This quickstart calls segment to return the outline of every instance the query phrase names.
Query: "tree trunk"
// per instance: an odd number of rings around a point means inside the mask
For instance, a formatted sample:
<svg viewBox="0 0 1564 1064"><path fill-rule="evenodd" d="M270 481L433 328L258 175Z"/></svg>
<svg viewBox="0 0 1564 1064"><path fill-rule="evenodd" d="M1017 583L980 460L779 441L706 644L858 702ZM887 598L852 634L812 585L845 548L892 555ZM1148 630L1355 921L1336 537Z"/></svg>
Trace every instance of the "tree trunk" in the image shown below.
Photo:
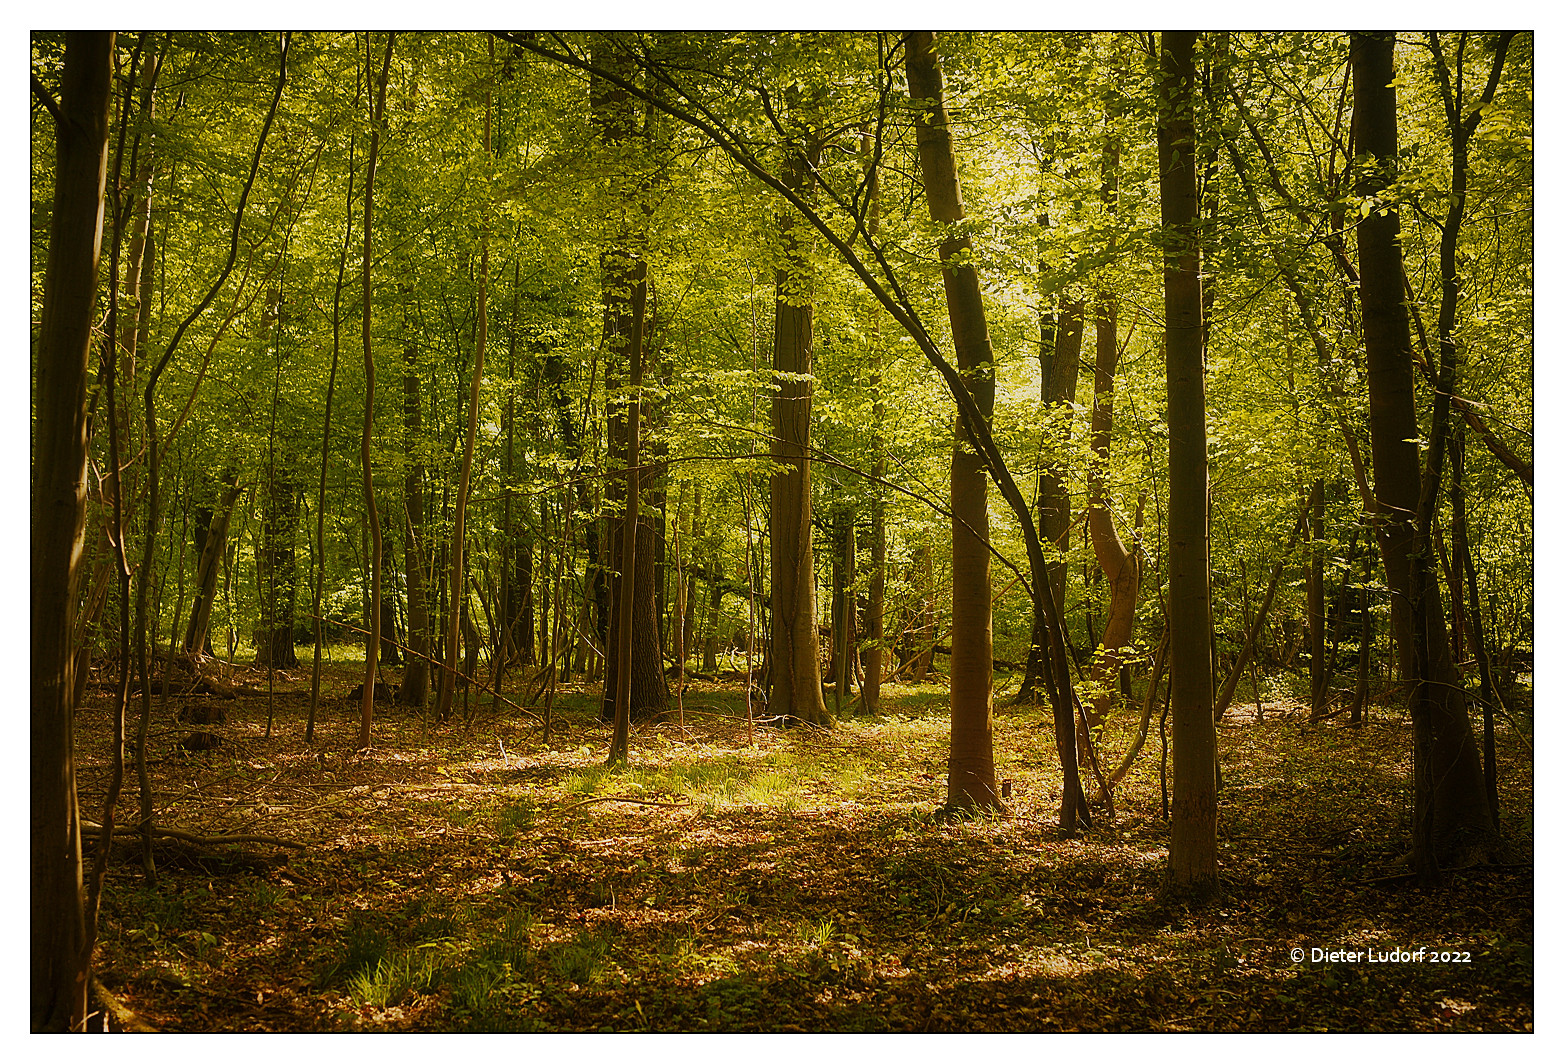
<svg viewBox="0 0 1564 1064"><path fill-rule="evenodd" d="M234 507L244 489L239 485L237 468L230 467L222 477L223 488L200 539L195 592L182 646L184 654L211 654L210 629L211 610L216 595L218 574L226 549L228 532Z"/></svg>
<svg viewBox="0 0 1564 1064"><path fill-rule="evenodd" d="M1307 597L1310 655L1311 701L1310 721L1320 721L1328 711L1325 641L1326 613L1324 579L1324 477L1317 477L1312 484L1309 502L1311 542Z"/></svg>
<svg viewBox="0 0 1564 1064"><path fill-rule="evenodd" d="M1043 540L1059 553L1049 560L1046 574L1057 602L1064 604L1067 572L1065 557L1069 551L1071 521L1069 496L1061 471L1063 457L1069 452L1074 421L1072 408L1079 377L1084 330L1085 300L1080 298L1064 299L1054 330L1045 332L1039 350L1041 399L1061 422L1059 434L1050 444L1056 460L1043 466L1038 475L1037 514L1039 533ZM1047 641L1043 618L1034 614L1026 672L1016 700L1023 703L1040 701L1046 695Z"/></svg>
<svg viewBox="0 0 1564 1064"><path fill-rule="evenodd" d="M447 669L442 672L435 717L442 721L450 719L454 689L460 616L465 605L465 554L466 518L481 401L481 394L488 332L489 212L485 201L480 222L480 260L477 295L477 324L473 367L469 384L468 415L450 544L449 580L451 608L448 615L445 637ZM491 167L492 89L486 96L482 149L484 170ZM493 58L493 37L489 41L491 63Z"/></svg>
<svg viewBox="0 0 1564 1064"><path fill-rule="evenodd" d="M425 517L422 408L422 381L419 372L417 346L408 338L403 346L403 447L407 462L404 478L404 564L407 589L406 632L409 650L397 695L398 702L421 710L427 705L429 691L430 615L428 600L430 561L425 529ZM409 286L403 286L404 300L410 296ZM403 328L409 327L404 306Z"/></svg>
<svg viewBox="0 0 1564 1064"><path fill-rule="evenodd" d="M1446 222L1440 262L1447 289L1440 312L1441 380L1436 396L1428 484L1419 468L1410 330L1403 289L1398 213L1393 206L1381 205L1359 223L1358 234L1365 352L1368 364L1369 408L1375 488L1386 529L1383 552L1391 595L1406 599L1416 688L1412 702L1414 769L1413 866L1425 883L1437 880L1439 862L1483 852L1493 837L1481 768L1467 715L1464 696L1451 656L1441 597L1434 574L1419 563L1419 521L1426 531L1434 506L1423 504L1422 491L1438 492L1454 358L1454 240L1461 221L1458 206ZM1375 197L1394 179L1398 149L1393 34L1353 34L1352 55L1356 134L1359 151L1373 160L1360 177L1358 194ZM1457 140L1454 199L1464 201L1464 141Z"/></svg>
<svg viewBox="0 0 1564 1064"><path fill-rule="evenodd" d="M1084 707L1087 729L1095 732L1106 720L1112 704L1113 690L1122 667L1123 648L1129 643L1135 620L1135 608L1140 582L1139 561L1121 540L1107 505L1107 476L1111 449L1114 380L1119 354L1116 324L1117 303L1109 292L1099 293L1092 421L1092 458L1088 470L1088 530L1100 571L1109 584L1110 600L1101 640L1093 663L1092 678L1094 693L1090 703ZM1086 753L1090 735L1081 736L1081 750Z"/></svg>
<svg viewBox="0 0 1564 1064"><path fill-rule="evenodd" d="M614 245L602 253L603 348L607 354L604 391L610 396L608 439L610 468L629 471L624 481L612 476L606 484L610 512L624 506L624 515L606 518L608 556L604 570L614 570L604 590L603 615L607 622L602 717L616 723L610 762L627 757L627 721L653 718L667 706L667 684L662 669L655 589L655 546L650 514L640 515L639 482L639 392L644 354L647 287L645 258L636 250L640 240L637 217L642 213L633 189L622 190L623 221ZM617 153L637 131L636 109L629 93L594 78L591 91L592 114L605 150ZM628 57L605 34L594 37L594 52L627 77L633 69ZM616 372L628 371L631 378L627 400L614 398ZM622 707L627 714L623 744L617 714Z"/></svg>
<svg viewBox="0 0 1564 1064"><path fill-rule="evenodd" d="M393 32L387 34L383 61L371 123L371 136L365 181L363 255L361 267L363 308L361 318L365 381L365 395L360 445L361 483L369 536L366 564L370 574L369 605L365 612L369 631L366 638L366 659L360 715L359 750L371 747L374 698L380 636L380 617L373 604L378 603L381 595L382 532L374 494L371 450L374 422L375 373L372 340L373 195L390 64L395 36Z"/></svg>
<svg viewBox="0 0 1564 1064"><path fill-rule="evenodd" d="M1164 275L1169 455L1168 554L1173 779L1169 847L1168 888L1199 897L1216 890L1216 740L1213 713L1207 463L1199 224L1195 164L1193 32L1179 31L1162 34L1158 135L1161 214L1168 244L1164 253Z"/></svg>
<svg viewBox="0 0 1564 1064"><path fill-rule="evenodd" d="M988 547L987 476L973 439L975 429L957 417L951 469L952 557L952 612L950 677L951 723L947 807L954 809L1003 809L995 778L993 757L991 576ZM965 217L945 103L941 69L932 33L918 30L908 34L906 63L909 93L919 108L915 121L919 165L933 222L949 227ZM985 424L991 416L994 402L993 358L980 288L968 236L951 234L939 246L946 300L959 371Z"/></svg>
<svg viewBox="0 0 1564 1064"><path fill-rule="evenodd" d="M771 640L769 660L772 712L791 721L830 726L831 720L823 699L816 620L812 534L811 470L809 451L813 386L813 337L812 276L790 212L779 218L784 259L777 269L773 369L777 376L771 407L773 461L784 467L770 478ZM797 192L809 187L809 168L815 160L794 155L787 165L785 179Z"/></svg>
<svg viewBox="0 0 1564 1064"><path fill-rule="evenodd" d="M85 518L87 439L86 380L98 279L108 141L113 32L71 32L67 36L56 132L56 175L37 355L33 460L31 562L30 853L30 1023L32 1032L79 1031L85 1022L90 936L83 907L80 820L73 756L75 648L71 644Z"/></svg>
<svg viewBox="0 0 1564 1064"><path fill-rule="evenodd" d="M723 578L723 561L721 555L715 552L709 562L711 578L708 582L709 590L708 620L702 660L702 670L709 675L715 675L718 669L717 652L720 637L719 628L721 617L721 603L724 595Z"/></svg>
<svg viewBox="0 0 1564 1064"><path fill-rule="evenodd" d="M298 666L293 638L297 583L295 548L298 520L298 498L290 476L280 473L273 476L263 506L262 533L255 545L256 561L262 598L262 622L257 628L256 663L279 669L290 669Z"/></svg>

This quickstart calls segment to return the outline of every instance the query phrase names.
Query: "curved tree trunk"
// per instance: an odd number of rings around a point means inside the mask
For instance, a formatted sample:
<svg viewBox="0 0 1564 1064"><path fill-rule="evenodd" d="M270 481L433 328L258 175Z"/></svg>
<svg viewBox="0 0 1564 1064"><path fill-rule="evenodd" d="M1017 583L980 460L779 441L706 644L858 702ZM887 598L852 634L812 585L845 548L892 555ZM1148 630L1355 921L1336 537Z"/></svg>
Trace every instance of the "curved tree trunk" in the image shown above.
<svg viewBox="0 0 1564 1064"><path fill-rule="evenodd" d="M1084 708L1087 728L1094 732L1107 719L1122 662L1122 649L1129 643L1135 620L1135 605L1140 583L1139 561L1121 540L1106 502L1106 482L1111 446L1114 378L1119 356L1116 323L1117 305L1110 293L1099 293L1096 327L1096 353L1092 423L1092 457L1088 470L1088 530L1098 564L1110 588L1110 601L1102 635L1092 668L1093 698ZM1083 755L1091 736L1083 735L1080 742Z"/></svg>

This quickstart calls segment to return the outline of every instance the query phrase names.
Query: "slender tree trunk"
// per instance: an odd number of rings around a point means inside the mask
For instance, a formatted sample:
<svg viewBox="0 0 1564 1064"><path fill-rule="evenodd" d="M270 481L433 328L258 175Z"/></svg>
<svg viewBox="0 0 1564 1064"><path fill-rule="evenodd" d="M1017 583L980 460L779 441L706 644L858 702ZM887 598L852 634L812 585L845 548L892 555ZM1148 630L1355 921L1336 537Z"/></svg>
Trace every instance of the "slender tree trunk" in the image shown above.
<svg viewBox="0 0 1564 1064"><path fill-rule="evenodd" d="M972 438L974 430L958 417L951 466L952 557L951 698L951 727L947 807L957 809L1003 809L995 778L993 753L991 580L988 544L987 477ZM920 106L915 118L919 164L933 222L949 226L965 217L944 96L942 75L932 33L914 30L906 39L909 94ZM994 397L993 358L977 272L971 264L971 241L964 235L951 235L940 244L942 275L958 368L984 422L992 416Z"/></svg>
<svg viewBox="0 0 1564 1064"><path fill-rule="evenodd" d="M365 750L371 747L374 697L381 634L379 613L374 604L379 602L381 591L382 532L374 493L371 448L374 424L375 371L371 331L373 298L372 274L374 189L390 64L395 36L394 32L386 34L385 52L377 86L365 179L363 255L361 268L363 309L361 317L365 380L365 393L360 452L362 491L369 536L366 566L370 574L370 587L365 611L368 628L358 747ZM366 33L366 61L370 38Z"/></svg>
<svg viewBox="0 0 1564 1064"><path fill-rule="evenodd" d="M1100 571L1109 584L1110 600L1101 640L1093 663L1092 678L1095 693L1084 711L1088 730L1096 731L1106 721L1112 704L1113 690L1122 667L1123 649L1131 640L1140 581L1140 563L1119 536L1107 504L1107 476L1110 458L1113 415L1113 388L1119 352L1116 324L1117 306L1110 292L1099 294L1092 430L1092 458L1088 470L1088 529ZM1089 736L1082 735L1082 745L1091 741Z"/></svg>
<svg viewBox="0 0 1564 1064"><path fill-rule="evenodd" d="M1307 590L1307 611L1309 631L1311 695L1310 721L1319 721L1328 711L1325 641L1326 613L1324 578L1324 477L1317 477L1312 484L1309 500L1311 541L1310 548L1310 565Z"/></svg>
<svg viewBox="0 0 1564 1064"><path fill-rule="evenodd" d="M87 365L97 290L108 145L113 32L68 33L56 124L56 173L37 360L33 454L31 565L30 852L30 1027L35 1032L79 1031L85 1022L90 938L83 907L80 820L73 756L75 648L71 644L84 527L88 446L86 404Z"/></svg>
<svg viewBox="0 0 1564 1064"><path fill-rule="evenodd" d="M1050 556L1046 572L1056 601L1065 602L1067 567L1064 560L1070 548L1071 517L1069 495L1061 470L1063 459L1070 449L1074 419L1071 410L1078 382L1084 334L1085 302L1082 298L1065 298L1052 332L1045 330L1039 350L1041 402L1053 408L1060 421L1059 435L1048 446L1055 460L1045 461L1038 474L1037 520L1040 537L1059 553ZM1037 702L1045 696L1049 652L1044 619L1034 613L1026 673L1017 696L1017 702Z"/></svg>
<svg viewBox="0 0 1564 1064"><path fill-rule="evenodd" d="M404 564L407 588L407 637L409 650L397 696L400 703L422 710L427 705L429 690L429 663L431 622L428 600L430 561L425 529L424 483L426 474L423 458L422 380L419 372L417 347L410 338L403 343L403 409L404 453L408 456L403 486L404 508ZM404 298L411 296L408 288L404 287ZM408 326L404 310L404 329Z"/></svg>
<svg viewBox="0 0 1564 1064"><path fill-rule="evenodd" d="M291 477L284 473L273 475L263 506L261 535L255 545L258 572L263 600L263 620L257 641L257 664L264 663L272 669L296 668L298 664L293 641L294 611L297 591L295 545L298 521L298 499Z"/></svg>
<svg viewBox="0 0 1564 1064"><path fill-rule="evenodd" d="M344 227L332 304L332 357L323 417L319 480L316 498L316 568L313 581L312 616L314 643L312 662L311 693L306 730L306 742L312 745L320 692L321 662L324 645L322 612L327 555L325 536L325 515L328 466L332 452L331 441L332 417L341 349L341 305L348 252L352 241L353 185L356 174L354 163L356 136L350 135L348 159L348 181ZM356 82L354 105L356 110L362 79Z"/></svg>
<svg viewBox="0 0 1564 1064"><path fill-rule="evenodd" d="M1207 457L1199 227L1193 105L1195 32L1179 31L1162 34L1158 138L1162 222L1169 242L1164 257L1169 467L1168 553L1173 778L1168 877L1169 890L1200 896L1216 890L1216 744L1212 672Z"/></svg>
<svg viewBox="0 0 1564 1064"><path fill-rule="evenodd" d="M1499 697L1484 637L1481 604L1475 568L1469 548L1465 488L1465 421L1457 421L1450 441L1451 479L1451 527L1453 576L1452 584L1465 578L1470 594L1471 643L1479 674L1481 700L1483 708L1483 776L1491 823L1496 831L1500 829L1494 718L1494 709Z"/></svg>
<svg viewBox="0 0 1564 1064"><path fill-rule="evenodd" d="M450 545L449 581L451 608L448 613L445 641L447 669L442 672L435 718L443 722L450 718L455 685L459 621L465 601L465 555L466 517L481 401L481 391L488 337L489 211L485 202L480 225L480 262L477 296L477 323L474 362L469 385L468 416ZM487 95L482 148L485 168L491 165L492 91ZM493 59L493 37L489 41L491 64Z"/></svg>

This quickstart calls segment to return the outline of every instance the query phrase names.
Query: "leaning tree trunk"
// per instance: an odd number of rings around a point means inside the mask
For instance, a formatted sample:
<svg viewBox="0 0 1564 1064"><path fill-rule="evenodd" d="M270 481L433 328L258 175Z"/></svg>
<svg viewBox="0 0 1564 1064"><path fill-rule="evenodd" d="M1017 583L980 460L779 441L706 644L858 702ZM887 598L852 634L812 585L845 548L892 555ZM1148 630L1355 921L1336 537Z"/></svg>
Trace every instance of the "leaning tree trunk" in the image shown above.
<svg viewBox="0 0 1564 1064"><path fill-rule="evenodd" d="M68 33L56 125L56 173L35 382L31 558L30 860L30 1024L33 1031L79 1031L85 1022L90 942L83 905L80 824L73 751L75 649L71 644L85 513L88 437L86 381L96 295L107 157L113 32Z"/></svg>
<svg viewBox="0 0 1564 1064"><path fill-rule="evenodd" d="M1439 861L1483 852L1493 837L1481 766L1467 716L1464 695L1451 657L1440 592L1432 573L1418 564L1419 519L1425 487L1419 461L1410 329L1403 291L1398 211L1392 205L1381 205L1359 223L1358 234L1365 352L1368 366L1369 410L1375 489L1386 531L1382 547L1389 587L1408 602L1417 675L1413 699L1414 769L1413 867L1424 881L1437 880ZM1359 181L1358 194L1374 197L1393 182L1398 151L1393 33L1352 35L1352 59L1358 151L1372 159ZM1453 371L1454 292L1447 290L1440 312L1441 386L1436 396L1427 490L1437 492ZM1445 228L1441 264L1447 289L1454 288L1454 238L1460 222L1459 208L1453 204ZM1454 200L1464 200L1464 141L1458 138Z"/></svg>
<svg viewBox="0 0 1564 1064"><path fill-rule="evenodd" d="M1169 844L1168 888L1200 897L1216 889L1216 740L1213 713L1207 462L1199 225L1195 164L1193 32L1183 31L1162 34L1158 137L1161 214L1168 241L1163 259L1169 452L1168 555L1172 736L1174 774Z"/></svg>
<svg viewBox="0 0 1564 1064"><path fill-rule="evenodd" d="M238 482L238 469L230 467L222 477L223 488L200 539L196 576L196 588L182 646L183 653L194 655L210 654L210 617L217 590L217 577L226 550L227 536L234 508L243 489Z"/></svg>
<svg viewBox="0 0 1564 1064"><path fill-rule="evenodd" d="M988 547L987 478L981 457L974 451L973 428L957 417L951 467L952 559L952 613L950 669L951 719L947 807L955 809L1003 809L995 778L993 751L991 578ZM916 31L908 34L906 63L909 92L920 108L915 120L919 164L933 222L952 227L965 216L943 91L943 81L932 32ZM994 399L993 355L969 237L951 234L940 245L944 289L959 370L984 422L992 415Z"/></svg>

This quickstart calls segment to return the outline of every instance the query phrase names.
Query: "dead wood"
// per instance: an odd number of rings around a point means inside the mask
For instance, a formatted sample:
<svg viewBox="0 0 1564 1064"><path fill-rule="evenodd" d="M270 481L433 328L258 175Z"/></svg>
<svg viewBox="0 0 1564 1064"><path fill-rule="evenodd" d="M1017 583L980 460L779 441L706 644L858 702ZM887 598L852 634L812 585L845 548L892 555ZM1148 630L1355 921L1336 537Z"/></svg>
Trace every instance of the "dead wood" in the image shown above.
<svg viewBox="0 0 1564 1064"><path fill-rule="evenodd" d="M149 832L155 837L174 839L205 847L213 847L226 844L266 844L301 850L308 849L305 844L272 836L252 834L203 836L178 829L153 826ZM136 825L114 828L113 836L140 836L143 832ZM91 834L101 832L101 825L84 819L81 823L84 832Z"/></svg>

